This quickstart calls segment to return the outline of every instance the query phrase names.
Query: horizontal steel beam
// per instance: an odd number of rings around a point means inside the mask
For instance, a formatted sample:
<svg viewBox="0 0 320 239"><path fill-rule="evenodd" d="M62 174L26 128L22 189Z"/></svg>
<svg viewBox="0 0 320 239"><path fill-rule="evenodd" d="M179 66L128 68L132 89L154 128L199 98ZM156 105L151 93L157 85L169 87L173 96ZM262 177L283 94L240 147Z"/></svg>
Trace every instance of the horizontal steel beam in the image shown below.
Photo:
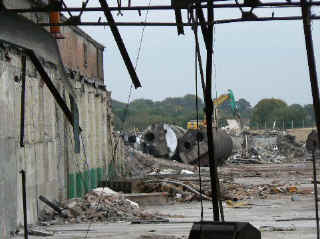
<svg viewBox="0 0 320 239"><path fill-rule="evenodd" d="M253 21L257 22L264 21L283 21L298 20L302 20L302 16L293 16L289 17L262 17L257 19L251 20L247 20L240 18L230 19L218 20L214 21L214 24L221 24L237 22L242 22ZM157 26L162 27L173 26L173 27L178 25L174 22L115 22L115 25L120 26ZM64 23L55 24L45 23L38 24L41 26L68 26L72 25L83 26L107 26L111 25L107 22L83 22L79 24L69 23L71 22L68 22ZM320 16L314 16L310 18L313 20L319 20ZM193 24L189 23L183 23L183 26L190 26Z"/></svg>
<svg viewBox="0 0 320 239"><path fill-rule="evenodd" d="M110 11L128 11L149 10L175 10L171 5L156 5L152 6L140 5L142 6L119 7L109 7ZM267 3L262 3L255 5L256 8L265 7L299 7L302 5L298 2L271 2ZM82 12L80 11L89 12L97 12L105 10L100 7L88 7L84 9L80 7L61 8L60 11L63 12ZM45 7L33 7L35 8L24 9L26 8L16 9L6 9L5 11L13 13L39 12L49 12L49 9ZM253 5L244 4L224 3L217 3L213 4L213 8L232 8L245 7L249 7ZM320 1L314 1L308 4L308 6L320 6ZM207 8L207 4L202 4L201 7L203 8ZM191 10L195 8L195 6L191 6Z"/></svg>

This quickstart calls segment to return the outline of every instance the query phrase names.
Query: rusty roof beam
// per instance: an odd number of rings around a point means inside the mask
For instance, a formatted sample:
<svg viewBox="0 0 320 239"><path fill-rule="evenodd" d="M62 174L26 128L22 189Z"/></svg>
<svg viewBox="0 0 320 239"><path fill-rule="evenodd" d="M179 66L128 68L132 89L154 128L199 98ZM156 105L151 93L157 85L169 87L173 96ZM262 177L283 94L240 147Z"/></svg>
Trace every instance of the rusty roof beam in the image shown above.
<svg viewBox="0 0 320 239"><path fill-rule="evenodd" d="M109 7L109 11L127 11L148 10L172 10L175 8L170 5L160 5L148 6L141 6L119 7ZM268 3L262 3L255 5L255 8L268 7L299 7L302 5L298 2L272 2ZM16 9L7 9L3 11L14 13L38 12L49 12L49 9L46 7L36 7L32 8L24 9L26 8ZM84 9L79 7L67 8L63 7L59 10L62 12L81 12L82 10L86 12L93 12L91 11L97 12L105 10L100 7L88 7ZM232 3L219 3L217 4L213 4L213 8L230 8L247 7L251 7L246 4L239 4L239 5ZM306 4L309 6L320 6L320 1L315 1ZM207 8L207 4L201 4L201 8ZM190 9L195 9L195 6L191 6Z"/></svg>
<svg viewBox="0 0 320 239"><path fill-rule="evenodd" d="M245 20L241 18L228 19L216 20L215 19L214 24L222 24L238 22L242 22L253 21L257 22L262 21L287 21L298 20L302 20L302 16L292 16L288 17L260 17L256 19L252 20ZM117 26L157 26L162 27L173 26L173 27L177 26L177 24L173 22L115 22L116 27ZM54 24L46 23L41 23L38 25L43 26L70 26L74 25L81 26L110 26L110 23L106 22L82 22L79 24L74 24L69 22L65 22L65 23ZM312 16L311 19L314 20L320 20L320 16ZM192 24L190 23L183 23L183 26L192 26Z"/></svg>
<svg viewBox="0 0 320 239"><path fill-rule="evenodd" d="M99 0L100 3L102 8L104 9L104 13L106 17L110 27L110 29L118 46L118 47L123 59L131 78L133 84L135 88L137 88L141 87L141 84L139 80L134 67L132 63L130 58L123 41L118 29L116 25L106 0Z"/></svg>

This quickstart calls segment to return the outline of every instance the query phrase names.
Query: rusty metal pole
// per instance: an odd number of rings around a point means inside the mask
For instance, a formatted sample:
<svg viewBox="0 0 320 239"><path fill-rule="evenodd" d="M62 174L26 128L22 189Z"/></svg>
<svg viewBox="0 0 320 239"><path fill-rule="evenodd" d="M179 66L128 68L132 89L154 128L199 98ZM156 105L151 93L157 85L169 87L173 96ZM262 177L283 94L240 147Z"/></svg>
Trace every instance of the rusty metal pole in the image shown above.
<svg viewBox="0 0 320 239"><path fill-rule="evenodd" d="M218 181L216 163L214 157L214 153L215 149L213 140L212 119L213 109L212 92L211 94L212 88L212 68L213 46L213 1L208 1L208 21L207 34L202 34L207 37L206 41L208 45L207 50L207 55L206 76L205 101L205 107L207 123L208 152L209 156L209 161L211 182L212 198L213 214L213 218L215 222L220 220L219 210L218 195L218 187L217 189Z"/></svg>
<svg viewBox="0 0 320 239"><path fill-rule="evenodd" d="M318 205L318 198L317 181L317 176L316 163L315 150L313 150L312 153L313 172L313 176L314 192L315 201L316 219L317 235L317 239L319 239L319 222ZM316 149L316 147L313 148Z"/></svg>
<svg viewBox="0 0 320 239"><path fill-rule="evenodd" d="M26 180L25 171L23 170L21 170L20 173L22 176L22 192L23 206L24 222L24 238L27 239L28 239L28 232L27 215L27 211L26 194Z"/></svg>
<svg viewBox="0 0 320 239"><path fill-rule="evenodd" d="M20 128L20 147L24 147L24 135L25 111L25 93L26 75L26 56L23 52L22 55L23 53L21 61L22 65L22 69L21 78L22 82L21 97L21 103Z"/></svg>
<svg viewBox="0 0 320 239"><path fill-rule="evenodd" d="M320 142L320 111L319 90L317 78L317 74L315 60L313 44L311 28L311 22L310 17L311 13L310 8L306 0L301 0L301 8L303 20L304 33L308 62L309 70L309 74L311 86L313 101L313 105L315 113L316 125L317 126L318 142ZM315 189L315 199L316 217L317 235L317 239L319 239L319 225L318 204L317 186L316 177L317 179L315 158L313 152L313 169Z"/></svg>
<svg viewBox="0 0 320 239"><path fill-rule="evenodd" d="M104 0L99 0L101 6L109 24L110 24L110 29L118 46L118 47L123 59L131 78L133 84L135 88L137 88L141 87L141 84L131 61L128 53L126 49L123 41L114 20L109 7L106 1Z"/></svg>

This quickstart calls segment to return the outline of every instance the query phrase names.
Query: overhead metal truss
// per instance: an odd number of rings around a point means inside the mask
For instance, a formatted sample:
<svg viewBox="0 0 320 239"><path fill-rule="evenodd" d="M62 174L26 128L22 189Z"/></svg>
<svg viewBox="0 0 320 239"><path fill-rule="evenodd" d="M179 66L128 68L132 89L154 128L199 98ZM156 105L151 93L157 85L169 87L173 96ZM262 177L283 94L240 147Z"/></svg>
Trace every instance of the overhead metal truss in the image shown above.
<svg viewBox="0 0 320 239"><path fill-rule="evenodd" d="M274 9L287 8L301 8L301 2L284 1L266 2L261 2L258 0L246 0L242 3L232 3L232 0L213 0L213 9L225 9L246 8L261 9L270 8ZM13 9L6 9L5 12L16 13L22 13L49 12L53 10L70 13L76 13L91 12L104 12L104 7L64 7L62 4L61 7L52 9L52 6ZM229 18L214 20L214 24L222 24L238 22L254 21L258 22L263 21L279 21L302 20L302 16L283 16L276 17L272 16L268 17L261 17L257 16L253 18L244 14L241 18ZM136 6L123 6L109 7L109 11L123 12L138 11L158 11L175 10L176 8L171 5L153 5L149 6L145 5L138 5ZM41 23L40 26L68 26L72 25L91 26L109 26L110 22L93 21L87 22L89 21L70 21L69 19L58 24L46 23ZM115 26L165 26L163 27L172 26L177 26L177 22L115 22ZM179 10L187 10L189 11L197 8L206 9L208 8L207 1L203 1L198 7L194 4L190 5L186 8L179 8ZM320 1L306 2L306 7L320 6ZM309 19L315 20L319 20L320 16L311 15ZM190 20L181 23L184 26L191 26Z"/></svg>

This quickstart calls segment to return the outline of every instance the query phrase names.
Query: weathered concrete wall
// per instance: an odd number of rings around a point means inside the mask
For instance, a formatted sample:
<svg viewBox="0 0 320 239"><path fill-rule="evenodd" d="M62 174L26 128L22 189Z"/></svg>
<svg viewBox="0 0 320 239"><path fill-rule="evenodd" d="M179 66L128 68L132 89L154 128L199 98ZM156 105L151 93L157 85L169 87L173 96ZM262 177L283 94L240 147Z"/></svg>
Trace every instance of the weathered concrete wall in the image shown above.
<svg viewBox="0 0 320 239"><path fill-rule="evenodd" d="M7 238L11 231L14 231L16 227L17 192L13 186L17 184L17 178L16 174L17 168L17 163L16 159L17 153L17 147L14 139L16 122L11 120L15 115L14 108L7 106L12 106L15 100L14 95L7 89L11 87L15 87L13 82L4 82L0 80L0 123L1 121L0 128L0 219L0 238ZM0 65L0 79L6 74L1 64Z"/></svg>
<svg viewBox="0 0 320 239"><path fill-rule="evenodd" d="M6 239L11 231L15 230L17 225L23 225L21 177L18 173L21 169L26 170L28 223L35 223L44 204L38 200L40 194L52 200L61 200L68 198L81 196L89 190L97 186L98 182L108 174L113 157L119 166L124 156L124 150L122 140L118 145L114 158L112 152L116 144L112 132L111 94L103 87L103 76L102 63L102 53L103 47L93 41L90 37L83 35L85 33L70 30L70 34L79 34L80 44L87 44L88 62L87 66L79 59L76 63L67 61L70 52L63 58L67 67L74 73L70 75L71 88L66 86L66 81L62 80L61 68L48 59L41 59L42 63L54 84L69 106L69 90L74 91L80 115L80 126L82 127L81 154L74 154L74 148L73 129L56 102L29 59L27 61L25 139L25 148L19 148L20 132L21 58L22 52L11 45L0 44L0 121L0 210L0 238ZM28 7L35 1L27 0L4 0L6 7ZM35 22L46 21L47 15L23 14ZM64 44L60 44L62 54L64 50ZM76 51L72 55L80 54L80 58L84 55ZM101 51L101 62L99 52L98 47ZM40 48L44 44L37 44ZM81 63L83 68L77 66ZM66 45L71 44L66 41Z"/></svg>
<svg viewBox="0 0 320 239"><path fill-rule="evenodd" d="M16 167L7 168L8 174L15 175L15 181L7 180L7 183L16 196L11 202L17 201L17 207L13 207L14 213L17 219L18 224L22 224L21 176L17 173L22 169L26 170L27 188L28 221L33 224L37 219L41 207L37 199L39 195L44 195L52 199L59 199L65 198L65 190L66 192L65 180L59 178L65 170L63 163L64 159L61 155L63 151L65 140L61 131L64 120L61 109L59 109L49 91L39 77L31 63L27 61L26 96L26 105L25 110L26 114L25 127L25 147L21 149L19 144L20 136L20 103L21 83L20 79L21 67L21 52L14 48L7 47L6 49L1 49L0 68L0 86L2 94L2 98L0 105L2 112L1 126L3 126L1 138L8 140L9 138L13 145L9 147L14 149L12 153ZM58 73L55 66L49 63L45 63L46 69L55 84L63 91ZM9 58L3 57L5 50Z"/></svg>
<svg viewBox="0 0 320 239"><path fill-rule="evenodd" d="M9 216L10 220L3 225L1 231L12 231L16 223L23 224L21 189L21 178L17 171L22 169L26 170L27 187L28 223L36 222L40 211L43 205L38 199L39 195L43 195L50 199L62 200L68 197L76 197L81 196L89 190L96 187L99 181L105 177L111 159L112 139L112 118L109 114L110 110L110 92L81 80L81 76L73 81L80 117L80 125L82 129L83 143L80 154L75 154L72 128L46 86L42 81L29 60L27 64L26 97L25 148L20 148L19 144L20 114L20 103L21 83L19 79L21 71L21 53L12 47L0 50L0 95L1 121L0 142L7 142L0 146L0 153L1 157L0 166L7 173L2 173L0 177L0 193L8 191L12 192L0 197L0 219ZM69 105L69 95L61 80L56 66L45 61L45 68L60 93ZM121 158L123 148L119 147L117 157ZM5 56L5 52L9 55L10 61Z"/></svg>

